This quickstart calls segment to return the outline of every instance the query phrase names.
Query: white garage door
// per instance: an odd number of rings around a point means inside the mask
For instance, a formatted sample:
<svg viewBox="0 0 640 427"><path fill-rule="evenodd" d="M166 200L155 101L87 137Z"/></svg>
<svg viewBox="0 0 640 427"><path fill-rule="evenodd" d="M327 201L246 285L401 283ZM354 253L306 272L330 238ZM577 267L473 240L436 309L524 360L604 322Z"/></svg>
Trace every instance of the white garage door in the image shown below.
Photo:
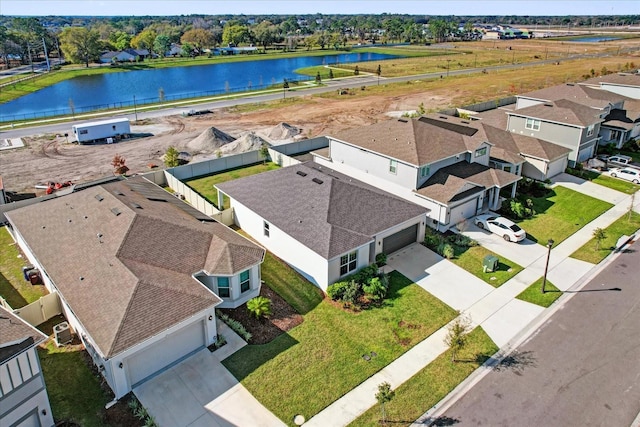
<svg viewBox="0 0 640 427"><path fill-rule="evenodd" d="M129 376L131 387L134 387L142 381L183 357L205 346L205 341L204 320L190 325L143 349L125 360Z"/></svg>
<svg viewBox="0 0 640 427"><path fill-rule="evenodd" d="M388 255L398 250L403 248L408 245L417 241L417 236L418 224L415 224L391 235L383 239L383 252Z"/></svg>
<svg viewBox="0 0 640 427"><path fill-rule="evenodd" d="M562 159L557 160L549 164L549 168L547 174L547 178L550 178L555 176L563 172L566 168L566 158L562 158Z"/></svg>
<svg viewBox="0 0 640 427"><path fill-rule="evenodd" d="M470 218L476 215L476 211L478 199L473 199L461 205L455 207L451 209L450 216L450 220L449 225L454 226L464 219Z"/></svg>

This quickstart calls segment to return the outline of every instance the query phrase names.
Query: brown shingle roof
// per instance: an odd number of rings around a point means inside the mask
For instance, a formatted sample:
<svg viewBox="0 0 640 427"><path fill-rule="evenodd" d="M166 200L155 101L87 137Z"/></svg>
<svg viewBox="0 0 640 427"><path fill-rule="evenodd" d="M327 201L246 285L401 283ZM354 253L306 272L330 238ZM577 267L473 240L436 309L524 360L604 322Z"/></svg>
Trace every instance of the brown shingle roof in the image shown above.
<svg viewBox="0 0 640 427"><path fill-rule="evenodd" d="M596 77L587 80L582 84L593 84L597 85L601 83L607 83L625 86L640 87L640 73L617 73L615 74L610 74L602 76Z"/></svg>
<svg viewBox="0 0 640 427"><path fill-rule="evenodd" d="M501 188L518 181L521 177L504 171L487 167L478 163L460 162L440 169L431 177L427 181L421 188L415 191L419 194L437 201L446 204L492 187L496 187Z"/></svg>
<svg viewBox="0 0 640 427"><path fill-rule="evenodd" d="M105 357L111 357L193 315L219 303L220 299L191 276L204 269L211 274L228 274L237 273L262 261L264 250L221 224L214 222L201 222L192 208L143 178L134 179L97 186L66 196L11 211L7 217L23 237L47 273Z"/></svg>
<svg viewBox="0 0 640 427"><path fill-rule="evenodd" d="M0 306L0 363L13 357L28 348L42 341L47 337L13 313Z"/></svg>
<svg viewBox="0 0 640 427"><path fill-rule="evenodd" d="M466 133L464 125L458 128L445 126L447 122L428 116L417 119L407 119L389 120L371 125L347 130L337 133L333 138L398 160L416 166L429 164L454 155L475 150L480 144L478 139Z"/></svg>
<svg viewBox="0 0 640 427"><path fill-rule="evenodd" d="M487 136L488 141L494 145L491 150L491 156L500 159L508 161L512 163L518 163L512 160L524 160L521 155L526 155L549 161L568 154L571 150L565 147L535 138L510 132L487 125L481 124Z"/></svg>
<svg viewBox="0 0 640 427"><path fill-rule="evenodd" d="M218 184L217 188L287 234L326 259L330 259L370 242L377 233L425 213L426 209L342 174L327 169L312 162L297 165Z"/></svg>
<svg viewBox="0 0 640 427"><path fill-rule="evenodd" d="M522 97L532 98L547 101L551 101L568 100L582 105L601 109L606 107L612 103L617 103L626 100L627 97L608 91L577 84L562 84L519 95Z"/></svg>
<svg viewBox="0 0 640 427"><path fill-rule="evenodd" d="M561 100L539 104L507 112L508 115L534 118L558 123L569 124L584 127L601 122L598 110L567 100L561 99Z"/></svg>

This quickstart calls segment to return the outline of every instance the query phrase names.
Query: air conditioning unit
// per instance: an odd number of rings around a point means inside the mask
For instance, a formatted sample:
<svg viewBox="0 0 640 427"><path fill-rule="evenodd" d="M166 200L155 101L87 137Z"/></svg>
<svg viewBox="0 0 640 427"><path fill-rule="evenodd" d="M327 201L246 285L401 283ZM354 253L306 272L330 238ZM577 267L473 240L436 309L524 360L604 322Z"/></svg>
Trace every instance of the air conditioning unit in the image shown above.
<svg viewBox="0 0 640 427"><path fill-rule="evenodd" d="M53 327L55 341L57 346L59 347L63 345L68 344L72 341L72 333L68 322L63 322Z"/></svg>

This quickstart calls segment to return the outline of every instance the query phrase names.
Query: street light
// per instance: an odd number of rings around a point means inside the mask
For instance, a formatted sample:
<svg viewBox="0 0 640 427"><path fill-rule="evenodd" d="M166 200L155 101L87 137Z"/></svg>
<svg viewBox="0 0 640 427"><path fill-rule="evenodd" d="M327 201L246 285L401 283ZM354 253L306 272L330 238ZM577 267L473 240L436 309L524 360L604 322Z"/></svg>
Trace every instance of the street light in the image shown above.
<svg viewBox="0 0 640 427"><path fill-rule="evenodd" d="M136 124L138 120L137 115L136 98L136 97L134 94L133 97L134 108L135 120Z"/></svg>
<svg viewBox="0 0 640 427"><path fill-rule="evenodd" d="M542 286L541 290L543 294L546 292L545 288L546 284L548 268L550 255L552 247L554 243L554 240L550 239L549 238L547 245L548 250L546 262L543 279Z"/></svg>

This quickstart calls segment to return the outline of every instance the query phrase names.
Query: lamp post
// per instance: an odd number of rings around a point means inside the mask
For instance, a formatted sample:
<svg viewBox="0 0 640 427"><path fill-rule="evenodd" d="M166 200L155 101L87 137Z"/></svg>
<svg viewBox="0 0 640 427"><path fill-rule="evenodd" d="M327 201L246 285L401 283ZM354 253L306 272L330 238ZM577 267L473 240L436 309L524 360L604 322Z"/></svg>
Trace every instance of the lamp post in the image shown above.
<svg viewBox="0 0 640 427"><path fill-rule="evenodd" d="M548 268L551 250L554 243L553 239L549 239L547 245L548 250L547 255L544 273L541 291L542 291L543 295L546 291L545 288L546 284Z"/></svg>
<svg viewBox="0 0 640 427"><path fill-rule="evenodd" d="M134 94L133 97L134 109L135 119L136 124L138 120L137 115L136 97Z"/></svg>

